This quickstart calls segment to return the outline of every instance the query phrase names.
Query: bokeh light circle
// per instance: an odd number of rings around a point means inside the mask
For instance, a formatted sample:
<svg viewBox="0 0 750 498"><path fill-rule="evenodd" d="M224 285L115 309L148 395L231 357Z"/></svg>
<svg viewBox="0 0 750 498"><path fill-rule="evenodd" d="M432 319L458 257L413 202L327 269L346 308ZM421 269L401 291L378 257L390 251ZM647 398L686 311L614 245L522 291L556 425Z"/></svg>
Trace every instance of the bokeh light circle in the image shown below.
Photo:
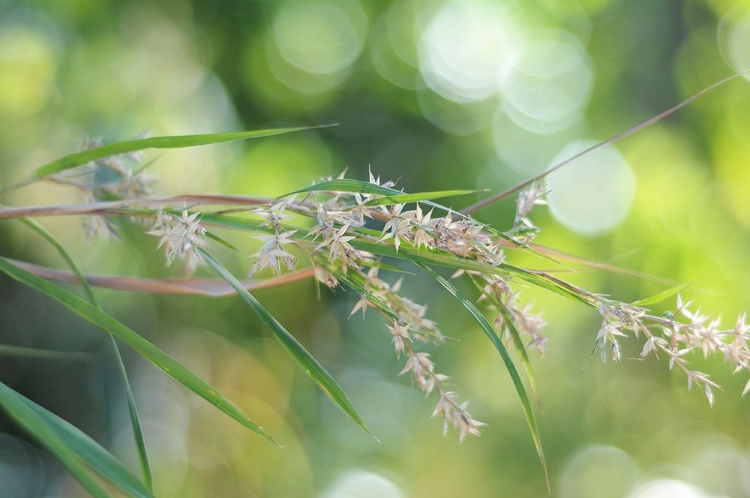
<svg viewBox="0 0 750 498"><path fill-rule="evenodd" d="M364 44L367 17L358 2L346 3L346 10L334 2L309 2L287 1L282 4L275 16L272 29L276 47L280 55L291 64L311 74L333 74L346 69L358 58Z"/></svg>
<svg viewBox="0 0 750 498"><path fill-rule="evenodd" d="M349 498L353 497L362 498L406 498L406 495L390 480L380 475L367 471L358 470L351 471L340 477L328 490L323 493L322 498Z"/></svg>
<svg viewBox="0 0 750 498"><path fill-rule="evenodd" d="M719 23L717 34L719 48L726 62L737 72L748 71L750 70L750 36L750 7L739 5L724 14ZM750 80L750 73L743 76Z"/></svg>
<svg viewBox="0 0 750 498"><path fill-rule="evenodd" d="M620 496L630 488L639 470L634 460L628 453L617 447L601 445L591 445L574 454L566 463L559 480L559 492L561 498L600 498L603 489L607 489L607 496Z"/></svg>
<svg viewBox="0 0 750 498"><path fill-rule="evenodd" d="M580 126L567 126L563 129L558 130L554 128L541 130L536 126L537 130L532 131L530 126L522 126L518 124L518 119L512 119L504 109L500 107L495 114L492 125L493 144L497 155L515 170L520 172L535 174L540 173L548 167L551 161L560 150L573 140L580 138L582 132Z"/></svg>
<svg viewBox="0 0 750 498"><path fill-rule="evenodd" d="M628 498L663 498L667 497L692 498L709 498L709 495L704 492L699 488L683 481L675 479L656 479L645 483L634 490L628 496Z"/></svg>
<svg viewBox="0 0 750 498"><path fill-rule="evenodd" d="M619 151L612 146L607 146L588 154L552 173L547 178L547 183L551 191L548 197L552 213L559 222L574 232L584 235L596 235L609 231L620 223L626 216L635 194L636 180L631 168ZM594 142L579 141L568 144L552 162L551 166L591 146Z"/></svg>
<svg viewBox="0 0 750 498"><path fill-rule="evenodd" d="M548 133L563 129L580 120L582 112L590 97L593 80L593 74L587 58L585 49L575 36L563 30L544 29L528 33L520 56L509 72L501 75L500 82L506 113L521 126L537 132Z"/></svg>
<svg viewBox="0 0 750 498"><path fill-rule="evenodd" d="M475 2L449 2L439 9L428 24L419 43L419 55L420 69L427 85L444 98L461 103L483 100L498 93L498 75L507 72L518 55L522 39L515 15L507 8L500 5Z"/></svg>

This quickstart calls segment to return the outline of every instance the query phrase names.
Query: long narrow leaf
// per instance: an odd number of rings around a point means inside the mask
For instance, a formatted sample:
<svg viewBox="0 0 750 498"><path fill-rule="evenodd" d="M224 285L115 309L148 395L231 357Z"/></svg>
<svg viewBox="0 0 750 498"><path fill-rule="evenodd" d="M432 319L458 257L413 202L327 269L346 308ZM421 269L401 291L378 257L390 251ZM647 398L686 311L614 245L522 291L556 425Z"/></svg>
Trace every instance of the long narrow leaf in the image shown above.
<svg viewBox="0 0 750 498"><path fill-rule="evenodd" d="M200 253L208 264L223 278L234 287L243 300L249 305L276 338L302 368L318 385L328 396L331 400L359 425L369 433L372 434L341 387L336 382L333 378L293 335L286 330L260 303L253 295L248 292L236 278L217 260L210 254L204 250L200 249Z"/></svg>
<svg viewBox="0 0 750 498"><path fill-rule="evenodd" d="M0 270L22 283L49 296L86 320L121 340L130 346L160 369L253 432L276 444L278 444L263 428L254 423L237 407L228 399L207 383L163 351L111 316L66 290L44 279L30 273L0 258Z"/></svg>
<svg viewBox="0 0 750 498"><path fill-rule="evenodd" d="M87 491L97 498L109 498L109 494L104 489L81 457L67 445L61 436L37 413L21 399L21 395L4 384L0 381L0 406L21 426L25 429L59 458L62 463Z"/></svg>
<svg viewBox="0 0 750 498"><path fill-rule="evenodd" d="M338 179L318 183L289 193L279 197L285 197L300 193L323 191L344 192L365 194L392 195L403 195L404 193L395 189L367 182L351 179Z"/></svg>
<svg viewBox="0 0 750 498"><path fill-rule="evenodd" d="M527 353L526 346L524 345L509 309L492 294L490 298L503 318L504 322L503 324L510 333L513 340L514 346L521 360L523 366L533 395L538 405L541 406L541 402L530 360ZM472 277L472 281L481 293L482 288L475 278Z"/></svg>
<svg viewBox="0 0 750 498"><path fill-rule="evenodd" d="M144 437L135 399L127 374L124 362L115 338L110 334L110 344L117 364L120 377L123 383L133 435L145 483L148 488L152 490L152 476ZM60 242L47 230L40 224L34 220L22 217L22 222L37 232L55 247L78 278L79 282L83 287L91 303L99 309L104 311L86 278L71 256Z"/></svg>
<svg viewBox="0 0 750 498"><path fill-rule="evenodd" d="M417 193L410 193L396 194L370 200L365 203L368 206L376 206L394 204L402 204L416 202L421 202L441 198L466 195L478 192L474 190L447 190L445 191L440 191Z"/></svg>
<svg viewBox="0 0 750 498"><path fill-rule="evenodd" d="M464 308L468 311L493 344L501 356L511 378L521 403L526 421L547 479L547 485L549 490L549 479L546 462L537 425L528 395L516 368L508 352L492 326L472 302L462 295L458 291L451 283L424 264L415 263L424 271L433 278L461 303Z"/></svg>
<svg viewBox="0 0 750 498"><path fill-rule="evenodd" d="M83 432L68 422L30 400L17 393L18 397L30 408L36 412L61 438L71 449L106 479L129 496L146 498L153 496L152 491L148 489L117 460L114 456Z"/></svg>
<svg viewBox="0 0 750 498"><path fill-rule="evenodd" d="M398 251L391 244L379 243L358 238L350 241L352 246L376 254L425 264L429 264L456 269L461 269L501 275L511 274L537 286L588 305L592 305L586 298L548 278L518 267L504 263L496 267L492 267L472 260L460 258L451 254L423 249L415 249L403 243Z"/></svg>
<svg viewBox="0 0 750 498"><path fill-rule="evenodd" d="M32 174L31 179L37 180L56 173L92 162L110 156L154 148L159 149L170 149L191 147L279 135L299 131L312 129L317 127L296 127L292 128L286 128L228 133L193 135L153 137L117 142L67 155L40 167Z"/></svg>
<svg viewBox="0 0 750 498"><path fill-rule="evenodd" d="M91 358L91 354L83 352L73 352L50 350L41 349L10 345L0 344L0 355L34 358L72 360L86 360Z"/></svg>
<svg viewBox="0 0 750 498"><path fill-rule="evenodd" d="M650 297L635 301L632 304L636 306L647 306L658 303L673 296L677 294L683 290L690 285L690 282L678 285L665 290Z"/></svg>

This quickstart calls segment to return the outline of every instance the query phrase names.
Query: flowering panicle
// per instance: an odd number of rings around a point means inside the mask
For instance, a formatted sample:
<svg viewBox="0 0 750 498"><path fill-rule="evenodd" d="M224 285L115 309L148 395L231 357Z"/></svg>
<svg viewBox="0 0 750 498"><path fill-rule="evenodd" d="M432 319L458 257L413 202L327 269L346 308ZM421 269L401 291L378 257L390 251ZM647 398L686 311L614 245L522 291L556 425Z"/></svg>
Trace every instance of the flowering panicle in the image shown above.
<svg viewBox="0 0 750 498"><path fill-rule="evenodd" d="M366 292L350 312L350 316L361 310L364 316L367 308L373 308L391 321L387 328L391 336L393 346L397 356L406 355L406 363L399 375L411 373L415 386L427 395L436 392L438 396L438 402L432 416L442 416L444 424L444 433L451 426L458 430L461 442L467 434L479 436L479 428L486 425L472 418L468 411L466 403L459 404L456 400L456 394L445 389L449 380L448 376L435 372L435 366L428 353L415 351L415 339L426 342L441 343L445 340L434 321L425 318L426 306L418 305L400 293L401 279L391 285L378 278L378 268L374 266L365 274L360 271L359 276L363 279Z"/></svg>
<svg viewBox="0 0 750 498"><path fill-rule="evenodd" d="M200 213L189 214L187 210L183 210L180 217L163 211L159 212L154 227L148 234L162 237L157 247L165 246L167 266L170 266L175 258L185 261L184 272L187 275L193 274L203 259L198 249L204 247L206 243L205 237L206 232L199 221Z"/></svg>
<svg viewBox="0 0 750 498"><path fill-rule="evenodd" d="M85 202L91 203L103 200L120 199L127 200L147 198L155 193L153 187L158 181L156 177L147 173L142 165L143 159L142 151L110 156L78 167L69 169L49 176L48 179L54 182L74 187L81 191ZM89 215L83 223L84 231L88 240L96 238L107 240L112 233L112 227L99 215ZM91 140L83 146L85 150L101 146L101 140ZM150 226L150 220L145 224Z"/></svg>
<svg viewBox="0 0 750 498"><path fill-rule="evenodd" d="M486 424L473 419L467 409L468 403L464 402L460 404L456 401L456 393L444 390L450 379L445 375L435 372L435 366L428 353L415 351L408 326L396 320L388 329L393 339L394 348L399 358L404 352L407 357L406 363L399 375L403 375L411 372L413 380L418 389L428 395L435 391L438 396L438 402L431 416L441 416L443 420L443 431L446 435L450 425L459 431L459 438L462 442L468 434L476 436L480 435L479 428Z"/></svg>
<svg viewBox="0 0 750 498"><path fill-rule="evenodd" d="M280 274L282 262L290 271L296 269L296 262L294 256L285 250L284 245L296 243L291 238L297 231L292 229L291 231L277 232L273 235L261 235L253 237L265 242L261 249L252 256L257 258L248 274L248 278L253 278L257 272L269 266L276 275Z"/></svg>
<svg viewBox="0 0 750 498"><path fill-rule="evenodd" d="M449 212L445 217L437 219L433 222L436 238L434 247L462 258L471 259L491 267L497 267L504 261L505 255L499 241L486 231L483 225L470 218L462 217L454 222L452 214Z"/></svg>
<svg viewBox="0 0 750 498"><path fill-rule="evenodd" d="M696 350L702 352L704 357L712 355L720 355L728 362L734 373L744 370L750 372L750 351L746 343L750 335L750 325L745 324L745 313L739 316L733 328L722 330L720 317L714 318L699 311L690 311L691 301L685 302L678 294L676 313L669 313L664 317L649 315L645 309L630 305L604 302L599 306L603 321L602 326L597 336L597 343L601 350L608 346L612 353L612 359L619 360L621 356L617 339L626 335L625 331L631 331L637 338L642 333L646 339L640 355L642 359L652 355L656 357L661 353L667 358L670 370L676 366L686 374L689 389L694 385L702 386L709 403L713 403L713 388L719 388L718 384L710 380L707 374L691 369L685 356ZM750 391L750 380L743 391L743 395Z"/></svg>
<svg viewBox="0 0 750 498"><path fill-rule="evenodd" d="M82 190L87 197L93 200L101 200L106 197L114 197L122 199L138 199L145 198L154 194L153 186L157 183L158 179L154 176L146 172L142 164L144 158L142 150L134 152L109 156L76 168L69 169L49 177L53 181L74 186ZM85 150L101 146L101 140L92 140L83 146ZM145 134L138 138L145 138Z"/></svg>
<svg viewBox="0 0 750 498"><path fill-rule="evenodd" d="M322 241L315 247L314 251L324 250L328 251L328 262L339 262L343 271L350 267L357 269L364 255L349 243L356 237L349 232L350 227L360 227L363 222L360 218L362 211L356 212L343 210L339 204L328 205L318 204L316 217L317 223L307 234L315 240L320 237Z"/></svg>
<svg viewBox="0 0 750 498"><path fill-rule="evenodd" d="M517 199L517 208L514 220L514 227L513 231L517 234L522 234L531 239L538 229L530 220L528 216L535 205L546 205L547 202L545 198L549 191L544 183L534 183L527 188L521 191Z"/></svg>
<svg viewBox="0 0 750 498"><path fill-rule="evenodd" d="M250 278L267 266L278 275L284 267L294 270L297 261L287 248L295 246L308 253L314 262L316 278L331 289L336 288L342 281L362 290L362 294L350 315L372 308L386 318L392 345L397 356L407 358L400 375L410 374L415 386L427 395L436 393L438 401L432 416L442 416L445 428L454 427L462 440L468 435L478 435L483 424L473 419L454 392L447 390L448 376L438 373L429 354L416 350L418 342L440 344L446 341L436 323L426 317L427 308L412 301L401 292L402 278L391 284L379 278L379 258L357 248L356 238L390 244L398 251L405 248L447 254L482 265L489 270L458 270L453 276L467 275L480 290L478 300L495 312L494 325L505 342L521 339L524 347L544 355L547 339L542 333L545 323L541 316L519 301L512 274L502 273L509 236L528 243L538 231L528 217L534 205L545 204L546 187L542 184L533 184L519 195L513 229L503 235L467 216L447 210L442 214L423 210L423 203L372 204L372 200L383 196L372 193L315 191L297 202L293 196L253 210L263 218L260 226L266 233L256 236L263 244L249 273ZM676 314L665 317L651 316L646 309L635 305L616 302L574 287L567 287L597 305L603 321L595 340L603 359L621 360L622 356L620 341L629 334L644 338L641 359L650 355L667 357L670 369L676 366L686 374L689 388L695 385L702 387L709 402L713 403L713 389L719 386L704 373L691 369L686 358L689 352L700 350L705 356L721 354L735 371L750 370L750 351L747 346L750 329L742 315L733 329L721 329L720 320L690 309L690 303L684 303L679 295ZM197 248L203 246L205 233L198 221L198 214L189 215L185 209L181 217L161 213L151 234L163 236L160 245L166 245L168 265L176 257L187 260L186 270L191 273L201 261ZM316 222L303 238L286 224L292 212L313 218ZM368 218L383 222L380 235L365 228ZM370 173L369 180L372 185L392 187L393 182L383 182ZM742 393L750 391L750 380Z"/></svg>
<svg viewBox="0 0 750 498"><path fill-rule="evenodd" d="M540 331L547 325L541 315L533 313L530 305L521 306L518 299L519 292L512 289L510 278L492 274L481 274L477 272L469 272L471 277L476 281L481 288L481 293L477 302L487 301L491 303L489 307L497 312L497 316L494 322L495 327L503 333L503 338L509 343L512 339L512 333L506 318L512 319L512 324L518 333L528 337L528 342L524 345L528 349L535 349L540 356L544 356L547 339Z"/></svg>
<svg viewBox="0 0 750 498"><path fill-rule="evenodd" d="M284 212L295 199L292 197L273 204L266 209L260 207L252 212L263 215L265 219L260 225L274 229L274 235L259 235L254 237L264 243L260 250L251 257L257 258L248 274L248 278L252 278L259 271L269 266L276 275L281 274L281 264L293 271L296 267L296 258L285 249L285 245L293 245L297 243L291 238L298 230L285 230L282 226L283 221L292 217Z"/></svg>
<svg viewBox="0 0 750 498"><path fill-rule="evenodd" d="M392 286L378 277L378 266L372 266L366 274L360 271L359 276L364 282L366 292L355 305L351 312L350 316L360 310L364 313L368 307L373 308L384 313L387 317L398 317L399 323L406 324L415 336L417 338L425 342L430 342L438 344L444 342L444 337L435 322L425 317L428 307L415 303L399 292L404 279L398 279Z"/></svg>

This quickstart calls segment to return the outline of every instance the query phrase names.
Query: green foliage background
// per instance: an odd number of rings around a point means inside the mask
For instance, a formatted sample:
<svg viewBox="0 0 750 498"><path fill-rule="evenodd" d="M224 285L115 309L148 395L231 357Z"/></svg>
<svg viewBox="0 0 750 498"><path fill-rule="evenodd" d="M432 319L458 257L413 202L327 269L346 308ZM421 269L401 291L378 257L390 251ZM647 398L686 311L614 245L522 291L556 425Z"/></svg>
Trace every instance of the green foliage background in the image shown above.
<svg viewBox="0 0 750 498"><path fill-rule="evenodd" d="M534 133L516 125L498 124L502 94L460 104L440 96L419 77L419 40L444 4L438 1L182 1L0 0L0 180L4 186L23 178L37 166L79 148L83 137L123 140L151 130L154 136L338 123L337 127L250 142L153 153L161 193L221 193L276 196L348 168L348 177L365 179L368 169L410 191L487 188L496 193L542 168L571 140L603 140L675 104L735 70L750 70L750 3L726 0L508 2L526 36L538 30L564 30L577 39L593 78L579 117L553 133ZM376 316L346 318L357 297L344 291L318 294L312 280L257 293L260 300L340 382L381 443L375 442L321 395L237 297L216 299L97 292L105 309L210 381L286 445L282 450L251 434L125 349L154 470L156 496L541 496L546 493L543 474L511 384L500 359L465 311L425 276L409 278L404 285L456 341L430 352L480 420L489 423L483 435L458 444L454 435L442 439L440 422L428 418L433 406L401 377L383 322ZM590 356L600 319L594 311L532 288L522 292L548 320L549 351L544 359L532 358L543 406L539 420L555 497L642 496L637 489L664 477L694 486L694 496L750 496L748 402L738 397L746 379L729 375L720 361L700 366L725 388L711 410L700 393L686 391L684 378L654 359L603 364ZM534 212L543 245L671 280L693 282L691 297L705 309L731 318L750 307L750 87L740 78L617 146L634 173L638 188L626 219L606 233L586 237L565 228L543 208ZM52 349L101 352L86 362L0 357L0 380L78 426L137 470L124 397L103 335L42 296L0 276L0 343ZM165 269L153 239L127 230L120 240L85 242L77 218L39 220L62 241L86 272L128 275L177 275L179 268ZM82 491L63 469L10 421L0 417L0 496L76 496ZM1 221L0 254L63 268L57 253L22 224ZM564 276L588 289L628 302L660 291L663 284L598 271ZM4 196L4 204L25 205L81 200L60 186L40 185ZM506 200L480 212L477 217L501 229L511 225L515 205ZM220 247L215 250L239 276L249 268L249 261ZM232 240L246 255L256 251L257 243L243 236ZM444 201L459 209L482 197L478 195ZM639 343L628 340L625 358L638 357ZM444 36L459 49L473 38ZM499 2L466 2L484 9ZM515 254L514 262L540 264Z"/></svg>

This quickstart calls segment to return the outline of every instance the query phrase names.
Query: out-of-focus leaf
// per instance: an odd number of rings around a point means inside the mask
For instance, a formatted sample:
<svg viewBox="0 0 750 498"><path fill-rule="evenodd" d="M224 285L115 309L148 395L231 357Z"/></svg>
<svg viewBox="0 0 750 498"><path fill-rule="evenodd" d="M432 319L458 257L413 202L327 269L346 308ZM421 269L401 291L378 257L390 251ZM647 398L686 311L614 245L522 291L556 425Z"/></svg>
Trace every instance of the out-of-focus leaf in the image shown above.
<svg viewBox="0 0 750 498"><path fill-rule="evenodd" d="M67 155L40 167L32 174L31 179L35 180L101 159L115 155L123 154L152 148L161 149L168 149L193 147L249 139L266 137L323 127L299 127L212 134L154 137L117 142Z"/></svg>
<svg viewBox="0 0 750 498"><path fill-rule="evenodd" d="M510 310L494 296L490 296L490 298L500 314L502 315L504 321L503 325L508 329L513 340L514 346L520 358L526 374L533 395L538 405L541 405L539 394L532 368L527 352L514 321ZM472 280L481 293L482 289L478 281L472 277Z"/></svg>
<svg viewBox="0 0 750 498"><path fill-rule="evenodd" d="M110 344L117 363L120 376L124 386L134 440L146 486L152 490L152 475L141 424L133 392L128 378L126 369L115 338L110 334ZM47 230L40 224L33 219L23 218L19 220L37 232L55 247L78 278L78 282L82 285L91 303L99 309L103 310L90 285L82 272L71 256L60 242Z"/></svg>
<svg viewBox="0 0 750 498"><path fill-rule="evenodd" d="M0 344L0 355L34 358L72 360L86 360L91 358L91 354L83 352L73 352L49 350L9 345L4 344Z"/></svg>
<svg viewBox="0 0 750 498"><path fill-rule="evenodd" d="M501 356L511 378L521 403L526 421L547 479L547 485L549 490L549 480L546 462L540 439L539 432L528 395L516 368L508 352L492 326L472 302L462 295L458 291L451 283L424 264L415 263L422 269L444 287L452 296L458 300L471 315L493 344Z"/></svg>
<svg viewBox="0 0 750 498"><path fill-rule="evenodd" d="M260 303L223 265L210 254L201 248L200 253L208 264L223 278L234 287L240 296L253 310L281 344L286 349L305 372L310 376L335 404L365 430L372 435L364 422L343 390L333 378L293 335L286 330Z"/></svg>
<svg viewBox="0 0 750 498"><path fill-rule="evenodd" d="M163 351L111 316L66 290L42 278L32 274L0 258L0 270L22 283L49 296L83 318L126 343L164 372L178 381L232 418L236 420L253 432L277 444L273 437L261 427L254 423L237 407L228 399L207 383Z"/></svg>
<svg viewBox="0 0 750 498"><path fill-rule="evenodd" d="M110 496L101 485L82 457L68 445L60 433L48 423L46 419L26 403L21 395L4 384L0 381L0 406L20 425L59 458L62 463L87 491L97 498L106 498ZM151 496L147 494L133 496Z"/></svg>

